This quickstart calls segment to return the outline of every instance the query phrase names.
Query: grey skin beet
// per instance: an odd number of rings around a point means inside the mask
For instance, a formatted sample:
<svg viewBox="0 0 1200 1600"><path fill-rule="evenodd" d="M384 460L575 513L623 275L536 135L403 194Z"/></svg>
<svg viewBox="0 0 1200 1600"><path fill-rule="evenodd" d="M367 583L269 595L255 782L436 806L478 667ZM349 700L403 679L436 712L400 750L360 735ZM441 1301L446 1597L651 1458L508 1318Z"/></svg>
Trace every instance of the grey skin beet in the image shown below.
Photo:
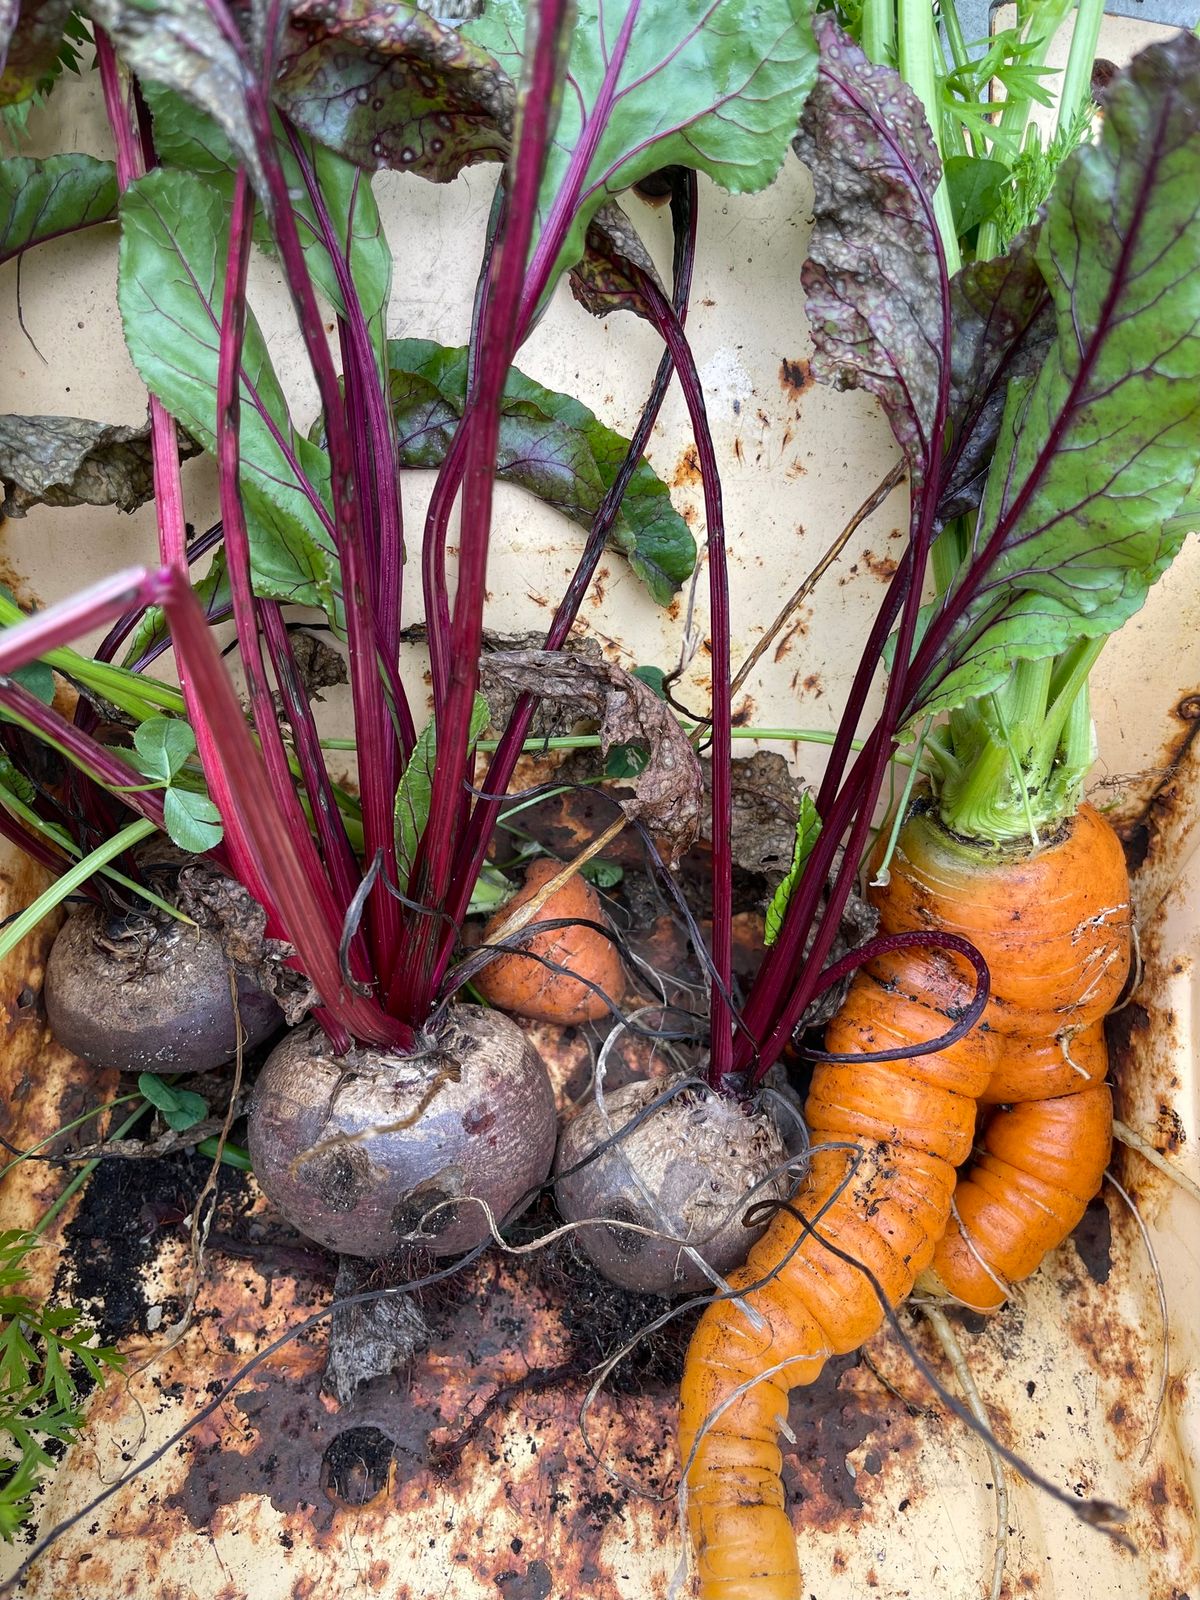
<svg viewBox="0 0 1200 1600"><path fill-rule="evenodd" d="M715 1093L688 1088L664 1104L596 1158L571 1171L671 1085L665 1080L632 1082L604 1097L607 1121L591 1098L563 1129L557 1150L555 1196L559 1212L570 1223L599 1219L635 1224L693 1242L698 1253L722 1276L741 1263L766 1226L769 1214L750 1228L741 1220L747 1209L761 1201L787 1197L790 1178L780 1170L787 1159L786 1145L772 1117ZM671 1296L712 1287L702 1269L675 1242L603 1224L578 1228L577 1244L606 1278L627 1290Z"/></svg>
<svg viewBox="0 0 1200 1600"><path fill-rule="evenodd" d="M310 1023L290 1034L272 1053L257 1081L250 1114L248 1142L256 1177L270 1200L304 1234L338 1253L379 1259L414 1243L438 1256L458 1254L482 1242L489 1234L486 1216L467 1196L486 1200L498 1222L547 1176L553 1157L556 1128L555 1098L543 1062L516 1024L499 1012L461 1005L452 1009L435 1040L422 1052L406 1057L362 1048L339 1058L320 1028Z"/></svg>
<svg viewBox="0 0 1200 1600"><path fill-rule="evenodd" d="M237 1036L230 986L228 958L215 931L175 921L141 919L134 925L109 921L99 908L87 905L70 916L54 942L47 965L43 994L47 1018L57 1043L93 1064L129 1072L202 1072L229 1062L237 1052ZM238 1007L247 1049L266 1039L283 1024L277 1001L248 976L237 972Z"/></svg>

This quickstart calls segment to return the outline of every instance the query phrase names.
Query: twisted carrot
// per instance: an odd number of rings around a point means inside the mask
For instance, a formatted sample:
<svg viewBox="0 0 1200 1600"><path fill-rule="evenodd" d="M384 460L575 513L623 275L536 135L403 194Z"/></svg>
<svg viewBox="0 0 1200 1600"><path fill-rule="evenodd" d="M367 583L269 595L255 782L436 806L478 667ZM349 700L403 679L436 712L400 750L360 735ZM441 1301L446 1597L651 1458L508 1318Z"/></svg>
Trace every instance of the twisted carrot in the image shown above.
<svg viewBox="0 0 1200 1600"><path fill-rule="evenodd" d="M1120 990L1128 964L1128 887L1118 842L1088 807L1038 852L992 851L985 856L950 836L929 812L915 811L902 828L887 887L872 890L884 933L934 929L966 936L989 962L994 994L980 1026L939 1053L892 1062L824 1063L816 1068L806 1110L813 1143L850 1146L817 1154L793 1205L818 1230L781 1211L731 1282L746 1293L708 1308L689 1347L681 1391L680 1445L701 1600L798 1600L802 1592L794 1539L785 1508L777 1437L790 1388L814 1381L829 1355L853 1350L879 1329L884 1313L866 1267L891 1305L903 1299L932 1260L942 1287L980 1289L964 1259L992 1286L1026 1272L1068 1231L1098 1183L1108 1152L1104 1072L1102 1018ZM965 960L945 950L907 948L877 957L860 971L826 1037L830 1053L866 1055L940 1037L970 999L974 985ZM958 1191L962 1249L939 1247L950 1213L957 1168L971 1153L979 1098L1021 1087L1021 1065L1033 1090L1049 1098L992 1117L988 1148ZM1088 1150L1063 1150L1058 1134L1066 1105L1066 1122L1087 1134ZM1007 1202L997 1195L997 1178L1015 1186Z"/></svg>

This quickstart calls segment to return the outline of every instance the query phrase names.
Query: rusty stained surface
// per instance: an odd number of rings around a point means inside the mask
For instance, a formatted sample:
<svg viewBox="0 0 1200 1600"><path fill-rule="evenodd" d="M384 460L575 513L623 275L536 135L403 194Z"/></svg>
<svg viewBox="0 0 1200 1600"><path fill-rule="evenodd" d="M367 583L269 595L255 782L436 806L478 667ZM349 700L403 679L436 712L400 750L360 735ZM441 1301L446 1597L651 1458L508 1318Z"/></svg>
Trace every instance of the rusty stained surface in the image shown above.
<svg viewBox="0 0 1200 1600"><path fill-rule="evenodd" d="M274 1219L248 1180L226 1176L189 1332L170 1345L189 1278L188 1217L208 1164L179 1158L156 1164L109 1163L68 1226L58 1289L99 1311L129 1359L130 1375L91 1397L85 1438L68 1453L39 1505L41 1531L79 1515L21 1587L29 1599L302 1600L311 1596L387 1595L390 1600L667 1600L681 1553L675 1502L674 1410L688 1321L637 1349L591 1406L586 1443L579 1418L593 1367L662 1306L606 1289L566 1243L527 1256L490 1255L422 1296L434 1342L403 1374L373 1382L341 1409L320 1391L325 1338L321 1324L284 1345L222 1396L249 1360L329 1304L333 1263ZM1177 1330L1163 1417L1155 1426L1162 1330L1141 1234L1112 1191L999 1318L959 1318L960 1339L1000 1437L1074 1497L1110 1499L1128 1509L1131 1554L1011 1477L1006 1598L1075 1596L1085 1584L1094 1600L1198 1600L1190 1429L1196 1428L1197 1362L1179 1292L1194 1287L1160 1236ZM995 1517L991 1470L983 1447L936 1400L888 1332L792 1396L784 1475L806 1580L803 1592L827 1599L987 1594ZM1163 922L1196 839L1182 797L1196 793L1189 723L1171 758L1177 797L1166 793L1140 841L1142 943L1148 971L1120 1041L1123 1112L1160 1145L1195 1163L1195 1139L1185 1100L1196 1086L1173 1070L1188 1041L1170 985L1191 984ZM39 952L5 971L4 1005L25 994L24 1022L9 1025L5 1088L23 1084L21 1138L41 1137L89 1089L76 1064L46 1044L26 992L39 976ZM597 1035L532 1029L566 1104L585 1091ZM1148 1216L1183 1201L1133 1157L1124 1174ZM663 971L678 971L685 956L677 930L651 918L642 948ZM952 1387L948 1364L916 1311L903 1320L923 1356ZM587 822L549 807L538 828L568 844ZM88 1503L165 1445L161 1459L92 1510ZM739 918L739 946L747 966L754 960L756 918ZM613 1073L662 1069L642 1045ZM43 1167L36 1204L62 1181ZM528 1237L552 1220L547 1207L524 1230ZM0 1553L10 1571L23 1550Z"/></svg>

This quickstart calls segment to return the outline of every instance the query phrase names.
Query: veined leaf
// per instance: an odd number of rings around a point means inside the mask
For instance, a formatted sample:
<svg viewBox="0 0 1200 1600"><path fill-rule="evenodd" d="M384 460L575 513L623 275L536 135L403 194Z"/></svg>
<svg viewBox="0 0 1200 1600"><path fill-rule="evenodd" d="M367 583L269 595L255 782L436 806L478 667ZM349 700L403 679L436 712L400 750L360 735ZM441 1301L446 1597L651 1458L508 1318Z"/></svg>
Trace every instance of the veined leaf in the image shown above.
<svg viewBox="0 0 1200 1600"><path fill-rule="evenodd" d="M122 197L118 297L127 346L142 380L195 439L212 453L216 444L216 392L221 298L223 294L229 221L227 194L217 181L159 168L131 186ZM262 595L333 609L336 564L327 527L317 507L327 504L329 468L327 455L293 428L285 399L256 320L248 313L242 360L241 474L256 585Z"/></svg>
<svg viewBox="0 0 1200 1600"><path fill-rule="evenodd" d="M39 161L21 156L0 161L0 265L35 245L116 218L117 190L114 163L79 154L60 154Z"/></svg>
<svg viewBox="0 0 1200 1600"><path fill-rule="evenodd" d="M1044 362L1055 335L1054 315L1048 290L1037 259L1037 229L1016 239L1006 255L970 264L955 276L950 286L952 322L950 410L952 422L952 450L941 462L938 514L942 524L976 509L981 499L1000 426L1008 387L1033 375Z"/></svg>
<svg viewBox="0 0 1200 1600"><path fill-rule="evenodd" d="M655 170L671 163L697 168L731 193L754 192L770 184L781 166L816 69L811 0L677 0L668 6L653 0L580 0L573 29L560 117L548 154L539 200L538 232L544 229L555 202L570 194L571 226L548 281L552 282L582 256L588 223L600 206ZM490 0L482 16L465 25L463 34L495 58L515 83L521 76L526 6L523 0Z"/></svg>
<svg viewBox="0 0 1200 1600"><path fill-rule="evenodd" d="M941 442L933 437L946 352L942 326L947 322L942 258L931 200L941 179L940 165L919 99L891 68L874 66L825 13L815 23L822 58L817 83L805 108L794 147L813 175L815 226L801 276L814 340L813 377L838 389L864 388L879 399L911 468L914 502L920 485L934 468Z"/></svg>
<svg viewBox="0 0 1200 1600"><path fill-rule="evenodd" d="M163 820L167 833L180 848L192 854L201 854L216 847L224 836L220 812L213 801L206 796L187 789L172 787L167 789L163 799Z"/></svg>
<svg viewBox="0 0 1200 1600"><path fill-rule="evenodd" d="M1107 635L1137 610L1185 537L1164 527L1188 496L1200 468L1200 40L1183 33L1144 51L1110 87L1100 142L1077 150L1061 168L1038 245L1038 260L1053 297L1057 337L1037 375L1011 385L971 555L947 597L944 616L931 619L922 658L922 682L909 705L910 714L952 709L1003 684L1014 659L1056 655L1075 639Z"/></svg>
<svg viewBox="0 0 1200 1600"><path fill-rule="evenodd" d="M546 389L513 368L508 374L502 404L497 476L533 493L587 530L625 456L629 441L600 423L592 412L572 397ZM389 343L390 388L403 465L434 468L442 462L465 405L467 350L449 349L423 339ZM668 489L644 460L635 471L610 537L659 603L668 604L695 565L695 542L685 522L672 505Z"/></svg>
<svg viewBox="0 0 1200 1600"><path fill-rule="evenodd" d="M488 52L414 5L373 0L300 0L290 11L274 93L277 102L298 126L366 168L391 167L437 181L450 181L468 164L506 159L515 98L514 83Z"/></svg>
<svg viewBox="0 0 1200 1600"><path fill-rule="evenodd" d="M963 155L950 157L945 164L945 177L957 234L961 239L994 213L1000 201L1003 187L1009 176L1009 168L1004 162L990 158Z"/></svg>
<svg viewBox="0 0 1200 1600"><path fill-rule="evenodd" d="M202 0L88 0L87 14L110 34L124 62L143 80L168 85L216 118L236 149L260 197L267 188L251 130L247 104L250 71L235 43L227 36Z"/></svg>
<svg viewBox="0 0 1200 1600"><path fill-rule="evenodd" d="M138 725L134 732L134 744L141 759L141 770L147 775L169 784L196 750L196 738L189 725L179 720L163 717L153 717Z"/></svg>
<svg viewBox="0 0 1200 1600"><path fill-rule="evenodd" d="M301 141L316 177L337 238L350 241L349 261L356 289L379 350L383 349L386 307L390 290L392 261L369 180L355 164L307 137ZM163 164L198 173L222 183L235 171L239 158L221 126L210 115L162 84L146 84L145 95L153 116L156 149ZM335 310L344 315L344 298L297 160L282 136L276 146L287 181L301 245L316 286ZM260 207L255 220L255 243L273 253L275 244Z"/></svg>
<svg viewBox="0 0 1200 1600"><path fill-rule="evenodd" d="M406 889L422 834L428 821L436 756L436 723L431 719L417 739L412 755L400 779L395 800L396 842L400 888ZM468 745L471 749L488 725L490 714L486 698L476 693L469 726Z"/></svg>
<svg viewBox="0 0 1200 1600"><path fill-rule="evenodd" d="M788 873L776 888L765 914L764 941L767 946L773 945L778 937L788 906L805 864L819 836L821 824L812 796L806 791L801 797L796 827L793 857Z"/></svg>

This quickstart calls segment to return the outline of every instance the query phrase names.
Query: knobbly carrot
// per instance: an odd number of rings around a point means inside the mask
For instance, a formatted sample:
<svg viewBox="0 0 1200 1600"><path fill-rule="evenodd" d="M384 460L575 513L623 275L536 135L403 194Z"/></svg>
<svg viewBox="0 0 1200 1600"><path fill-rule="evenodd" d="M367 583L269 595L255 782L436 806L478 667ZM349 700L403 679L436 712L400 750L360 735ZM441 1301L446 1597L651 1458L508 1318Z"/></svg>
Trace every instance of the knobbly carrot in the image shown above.
<svg viewBox="0 0 1200 1600"><path fill-rule="evenodd" d="M1014 845L984 851L950 835L926 799L916 806L899 834L887 886L871 888L884 935L934 929L970 940L988 963L993 992L980 1025L943 1051L896 1062L829 1062L817 1066L806 1108L813 1145L843 1146L818 1153L793 1205L800 1218L780 1213L730 1284L744 1296L709 1307L693 1338L683 1379L680 1440L702 1600L797 1600L800 1580L794 1539L784 1505L778 1432L790 1388L814 1381L828 1356L853 1350L876 1332L885 1317L876 1287L895 1306L919 1277L974 1304L992 1306L1076 1225L1107 1164L1111 1123L1101 1022L1125 981L1129 959L1129 887L1119 842L1103 819L1086 805L1040 849ZM825 1039L830 1054L865 1056L937 1039L970 1001L975 986L968 962L951 950L907 947L876 956L857 976ZM1027 1090L1041 1097L994 1114L986 1132L986 1150L956 1190L956 1169L971 1155L977 1103Z"/></svg>

